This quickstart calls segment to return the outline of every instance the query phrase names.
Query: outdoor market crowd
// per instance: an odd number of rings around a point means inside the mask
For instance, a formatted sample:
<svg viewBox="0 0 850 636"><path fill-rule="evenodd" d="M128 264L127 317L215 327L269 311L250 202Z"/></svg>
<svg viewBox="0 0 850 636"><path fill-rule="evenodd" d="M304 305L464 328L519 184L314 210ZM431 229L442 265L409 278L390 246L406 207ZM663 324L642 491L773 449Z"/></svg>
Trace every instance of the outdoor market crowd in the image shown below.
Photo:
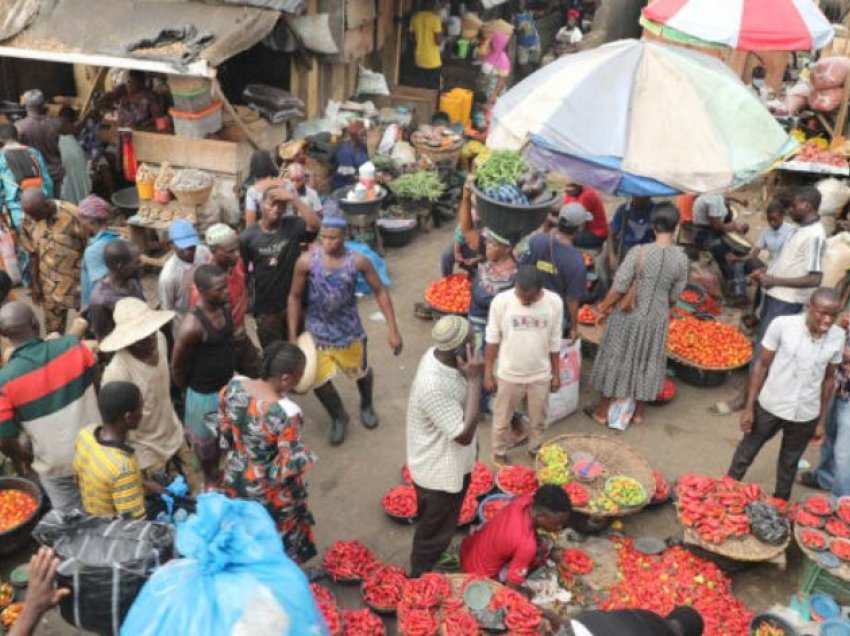
<svg viewBox="0 0 850 636"><path fill-rule="evenodd" d="M312 389L328 414L330 444L343 443L351 417L333 382L338 373L357 383L359 419L368 430L380 426L373 399L376 378L368 363L366 334L358 312L356 286L361 276L373 293L386 322L388 346L398 356L404 344L391 298L370 259L346 246L346 217L322 213L296 164L282 181L272 174L260 175L246 196L246 227L242 232L219 222L199 236L191 222L174 220L168 232L172 251L159 276L155 299L146 299L140 250L112 228L113 209L95 194L82 197L76 205L66 200L62 171L52 163L56 130L37 99L28 101L31 120L0 126L0 191L26 256L31 304L16 299L9 276L1 275L0 333L8 342L0 375L0 448L21 476L37 478L55 510L81 509L90 515L146 517L146 500L159 496L180 474L193 496L209 490L260 502L274 519L287 554L300 565L317 555L305 476L316 458L303 441L303 414L292 392ZM564 342L572 346L578 335L578 309L587 288L587 266L581 250L599 250L599 270L608 269L609 288L596 308L606 325L589 380L600 397L585 413L604 426L614 402L634 399L632 425L644 421L644 405L659 393L665 376L668 314L688 283L688 260L675 238L682 214L674 204L635 198L621 205L609 224L601 197L589 187L570 183L561 202L538 231L520 243L481 226L467 180L460 203L458 228L440 263L444 276L458 266L472 276L472 301L468 318L447 315L433 325L431 347L423 354L409 392L406 457L416 490L419 516L410 557L412 577L431 571L450 546L478 450L478 427L485 412L492 414L492 464L504 466L523 443L533 458L544 442L548 396L561 388L560 358ZM771 255L768 263L726 256L715 243L720 234L747 229L727 219L723 195L698 197L688 221L700 247L714 255L728 280L759 285L757 347L741 409L742 439L729 465L728 475L740 480L765 442L782 433L774 496L789 499L801 456L812 438L825 437L818 468L801 476L806 485L850 495L850 351L838 316L847 302L837 290L820 287L826 234L819 218L820 193L801 187L790 201L774 201L767 210L768 227L756 243ZM547 486L518 499L460 545L460 568L519 588L544 555L537 533L563 531L572 521L570 497L559 487ZM703 628L697 612L683 609L645 631L615 633L700 634ZM355 169L365 161L360 128L352 127L340 163ZM601 634L619 619L614 614L573 621L576 634ZM247 314L252 314L260 347L248 333ZM49 570L51 558L40 552L37 567ZM41 307L44 330L32 306Z"/></svg>

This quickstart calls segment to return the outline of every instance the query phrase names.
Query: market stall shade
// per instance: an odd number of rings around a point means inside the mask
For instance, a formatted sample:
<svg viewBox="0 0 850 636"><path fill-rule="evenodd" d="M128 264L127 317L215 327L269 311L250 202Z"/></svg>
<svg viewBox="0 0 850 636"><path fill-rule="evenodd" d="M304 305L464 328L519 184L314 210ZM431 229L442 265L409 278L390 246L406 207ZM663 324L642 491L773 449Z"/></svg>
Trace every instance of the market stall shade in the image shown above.
<svg viewBox="0 0 850 636"><path fill-rule="evenodd" d="M803 51L823 48L833 39L834 30L828 20L813 0L655 0L642 10L642 24L654 33L660 27L662 36L668 39L694 43L691 38L736 49L752 51Z"/></svg>
<svg viewBox="0 0 850 636"><path fill-rule="evenodd" d="M498 100L487 141L488 146L518 150L530 142L526 151L531 161L567 174L581 182L618 195L660 196L681 192L717 192L745 184L771 168L778 161L796 149L797 143L780 127L752 92L721 61L700 53L660 43L624 40L558 59L525 79Z"/></svg>

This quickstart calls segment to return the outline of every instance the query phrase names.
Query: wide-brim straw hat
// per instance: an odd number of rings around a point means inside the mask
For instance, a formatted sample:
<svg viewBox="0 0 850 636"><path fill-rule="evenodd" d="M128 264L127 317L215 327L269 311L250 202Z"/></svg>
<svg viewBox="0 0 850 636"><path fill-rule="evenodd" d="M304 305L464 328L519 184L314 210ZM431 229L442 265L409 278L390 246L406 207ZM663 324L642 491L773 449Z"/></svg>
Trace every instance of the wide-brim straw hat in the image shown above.
<svg viewBox="0 0 850 636"><path fill-rule="evenodd" d="M317 352L315 342L310 334L305 331L298 338L296 343L306 357L305 369L301 379L293 391L300 394L304 394L313 388L316 379L317 367Z"/></svg>
<svg viewBox="0 0 850 636"><path fill-rule="evenodd" d="M120 299L116 304L112 314L115 327L112 332L101 341L100 350L104 352L117 352L152 335L175 317L175 312L167 310L155 310L151 308L143 301L137 298L130 297Z"/></svg>

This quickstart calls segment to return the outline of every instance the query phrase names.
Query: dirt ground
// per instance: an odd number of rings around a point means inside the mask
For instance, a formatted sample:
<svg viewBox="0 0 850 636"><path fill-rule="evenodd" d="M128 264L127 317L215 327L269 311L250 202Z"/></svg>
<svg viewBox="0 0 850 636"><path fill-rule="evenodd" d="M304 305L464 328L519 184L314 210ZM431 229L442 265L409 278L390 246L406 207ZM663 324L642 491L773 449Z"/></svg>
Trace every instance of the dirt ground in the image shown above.
<svg viewBox="0 0 850 636"><path fill-rule="evenodd" d="M404 339L404 352L395 358L387 345L385 323L374 318L380 314L372 297L361 300L360 309L369 338L369 356L376 375L376 408L382 420L378 430L365 430L354 416L344 445L332 449L327 443L328 419L313 395L297 398L307 416L305 437L320 458L307 478L320 552L336 539L362 539L383 560L406 566L414 528L395 524L384 515L379 502L383 491L400 483L400 470L405 458L405 417L409 387L421 356L429 345L431 323L417 320L411 310L428 282L439 277L439 254L451 239L450 225L417 237L411 245L386 255L392 280L391 292ZM608 432L639 449L670 481L692 470L713 475L724 474L740 435L737 418L711 416L706 409L717 400L730 399L745 377L738 372L718 388L702 389L679 383L679 394L672 404L647 410L646 422L623 433ZM752 610L787 602L798 583L802 561L800 551L791 546L786 570L774 564L761 564L734 575L736 593ZM671 505L627 518L623 531L632 536L682 537ZM778 440L767 445L746 476L772 491ZM579 411L549 428L548 437L569 433L600 433L602 429ZM62 635L77 633L53 613L48 617L38 634ZM350 412L357 413L357 394L355 384L342 380L337 383ZM487 462L490 457L490 427L485 423L480 430L480 457ZM584 360L581 405L594 400L586 382L593 360ZM0 575L6 576L13 566L28 559L28 554L20 553L0 562ZM357 607L356 594L351 589L338 593L342 606ZM515 461L530 463L524 449L513 453ZM794 491L794 499L804 498L809 492L799 484ZM810 448L805 457L811 464L817 461L817 448Z"/></svg>

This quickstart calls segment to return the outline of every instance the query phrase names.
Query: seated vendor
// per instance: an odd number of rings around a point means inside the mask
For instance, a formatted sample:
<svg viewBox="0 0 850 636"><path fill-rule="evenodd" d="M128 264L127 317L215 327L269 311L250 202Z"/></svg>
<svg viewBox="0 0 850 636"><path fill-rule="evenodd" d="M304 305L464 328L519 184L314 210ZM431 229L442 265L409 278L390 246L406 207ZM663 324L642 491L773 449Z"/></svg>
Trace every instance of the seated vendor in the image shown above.
<svg viewBox="0 0 850 636"><path fill-rule="evenodd" d="M534 567L543 563L549 550L543 541L538 541L538 532L557 533L566 528L571 516L572 507L568 496L560 486L542 485L533 495L525 495L516 498L478 531L465 538L461 543L460 552L461 570L466 573L481 575L504 582L513 588L521 586Z"/></svg>
<svg viewBox="0 0 850 636"><path fill-rule="evenodd" d="M693 207L693 220L694 240L698 249L710 252L716 261L726 282L730 285L730 291L734 300L746 303L746 280L741 267L735 267L728 257L732 254L732 248L722 239L726 233L736 232L745 234L750 227L745 223L734 221L726 203L726 197L722 194L703 194L696 198Z"/></svg>
<svg viewBox="0 0 850 636"><path fill-rule="evenodd" d="M147 88L145 74L135 69L128 72L126 81L110 92L104 95L98 104L99 108L115 106L117 114L117 123L119 127L140 130L154 130L156 126L156 120L163 116L161 100L152 91Z"/></svg>
<svg viewBox="0 0 850 636"><path fill-rule="evenodd" d="M346 129L346 139L338 146L333 159L334 172L332 180L332 186L334 190L356 184L358 177L358 171L361 165L370 160L366 147L366 130L364 122L360 120L356 120L348 125Z"/></svg>

